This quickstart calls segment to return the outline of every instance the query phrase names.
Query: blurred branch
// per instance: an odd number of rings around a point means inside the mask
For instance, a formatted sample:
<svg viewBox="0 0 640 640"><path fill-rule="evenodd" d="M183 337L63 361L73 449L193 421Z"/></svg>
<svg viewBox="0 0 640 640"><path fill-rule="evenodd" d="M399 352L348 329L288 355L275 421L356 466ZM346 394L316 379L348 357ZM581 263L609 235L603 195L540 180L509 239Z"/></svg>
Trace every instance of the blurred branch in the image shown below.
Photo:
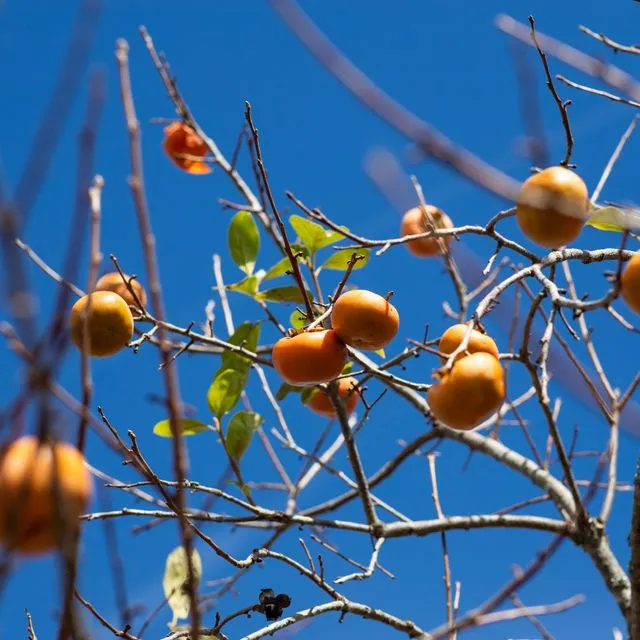
<svg viewBox="0 0 640 640"><path fill-rule="evenodd" d="M519 189L519 183L466 150L458 147L441 133L433 128L385 93L335 47L309 18L294 0L269 0L272 7L306 47L346 88L366 106L387 123L399 132L416 143L425 156L431 156L464 176L482 188L509 201L515 200Z"/></svg>
<svg viewBox="0 0 640 640"><path fill-rule="evenodd" d="M121 97L129 139L131 167L129 182L134 201L149 285L150 296L155 314L160 322L164 320L165 312L155 247L155 239L151 225L144 185L140 128L135 109L129 69L128 43L123 39L117 41L116 52L116 60L118 65ZM176 511L178 515L180 533L187 560L187 581L186 590L190 603L191 626L194 634L199 627L200 616L198 608L196 583L193 562L193 531L184 515L185 501L182 485L186 476L187 466L180 420L182 408L176 365L171 359L170 353L164 341L165 330L161 325L158 331L163 377L167 391L170 426L172 434L174 472L179 485L176 490L175 501Z"/></svg>

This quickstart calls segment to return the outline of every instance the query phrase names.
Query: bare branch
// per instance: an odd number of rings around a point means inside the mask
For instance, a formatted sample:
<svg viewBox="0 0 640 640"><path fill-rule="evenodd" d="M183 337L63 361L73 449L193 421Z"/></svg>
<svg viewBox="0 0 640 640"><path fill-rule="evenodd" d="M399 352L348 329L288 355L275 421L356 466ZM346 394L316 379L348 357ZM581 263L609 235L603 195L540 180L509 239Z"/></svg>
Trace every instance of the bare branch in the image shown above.
<svg viewBox="0 0 640 640"><path fill-rule="evenodd" d="M567 108L570 104L570 101L564 102L559 96L555 87L549 67L546 55L540 46L536 37L534 18L531 16L528 17L531 30L531 38L541 58L547 80L547 86L552 95L560 113L566 137L566 150L564 158L559 164L566 167L569 165L574 144L574 140L571 129Z"/></svg>

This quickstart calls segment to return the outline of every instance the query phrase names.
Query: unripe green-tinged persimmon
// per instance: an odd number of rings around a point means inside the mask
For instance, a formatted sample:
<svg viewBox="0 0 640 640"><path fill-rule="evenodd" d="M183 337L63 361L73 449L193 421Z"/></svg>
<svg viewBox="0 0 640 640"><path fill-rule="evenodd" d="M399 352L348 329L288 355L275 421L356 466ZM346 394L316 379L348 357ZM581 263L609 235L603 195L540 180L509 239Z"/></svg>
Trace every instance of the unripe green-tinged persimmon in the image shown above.
<svg viewBox="0 0 640 640"><path fill-rule="evenodd" d="M480 352L484 352L492 354L496 359L499 355L499 351L495 342L492 338L476 329L472 329L465 352L461 352L456 358L460 358L471 353ZM461 344L465 336L468 329L468 324L457 324L448 328L441 336L438 349L441 353L449 355L455 351Z"/></svg>
<svg viewBox="0 0 640 640"><path fill-rule="evenodd" d="M580 233L590 214L590 205L588 191L584 182L575 172L560 166L553 166L531 176L522 185L518 198L516 211L517 221L524 235L536 244L549 249L557 249L575 240Z"/></svg>
<svg viewBox="0 0 640 640"><path fill-rule="evenodd" d="M86 295L79 299L72 307L70 317L70 331L72 340L81 352L85 350L84 337L85 321L87 330L87 354L96 357L104 357L112 355L124 348L132 338L134 325L132 314L125 300L117 294L111 291L96 291L90 295Z"/></svg>
<svg viewBox="0 0 640 640"><path fill-rule="evenodd" d="M362 350L375 351L383 348L396 336L399 326L399 315L395 307L385 298L371 291L355 289L342 294L335 302L332 309L331 318L332 327L342 341L349 345Z"/></svg>
<svg viewBox="0 0 640 640"><path fill-rule="evenodd" d="M38 554L54 550L59 547L63 536L77 533L80 524L79 517L85 511L92 494L92 480L83 456L76 448L66 443L42 443L32 436L23 436L9 445L0 457L0 542L6 549L25 554Z"/></svg>
<svg viewBox="0 0 640 640"><path fill-rule="evenodd" d="M357 387L358 383L357 379L352 377L341 378L338 382L338 395L345 405L346 414L349 415L354 411L360 397L359 392ZM322 389L315 389L311 394L306 404L312 411L320 415L331 418L336 418L337 414L336 410L327 392Z"/></svg>
<svg viewBox="0 0 640 640"><path fill-rule="evenodd" d="M138 307L135 299L121 275L117 272L112 272L104 275L96 281L95 291L111 291L122 297L129 306ZM138 299L143 306L146 306L147 298L146 291L136 279L132 279L130 284ZM125 277L129 282L129 277L125 273Z"/></svg>
<svg viewBox="0 0 640 640"><path fill-rule="evenodd" d="M340 375L347 360L347 351L344 344L333 330L311 331L300 332L292 337L283 337L275 343L272 352L272 360L275 369L286 382L295 386L310 386L329 382Z"/></svg>
<svg viewBox="0 0 640 640"><path fill-rule="evenodd" d="M190 126L183 122L176 121L164 128L165 137L163 143L163 149L176 166L191 174L208 174L213 170L204 160L208 151L208 147L202 139Z"/></svg>
<svg viewBox="0 0 640 640"><path fill-rule="evenodd" d="M441 373L438 382L431 386L428 392L428 401L432 412L439 421L454 429L463 430L472 429L500 408L505 396L505 383L504 372L498 359L486 352L477 352L455 361L450 371Z"/></svg>
<svg viewBox="0 0 640 640"><path fill-rule="evenodd" d="M621 275L620 290L621 295L627 305L636 313L640 314L640 252L637 252L628 262Z"/></svg>
<svg viewBox="0 0 640 640"><path fill-rule="evenodd" d="M430 257L442 255L441 241L447 247L452 240L452 236L444 236L440 238L434 237L421 238L408 241L404 244L413 255L420 257ZM422 207L416 207L407 211L402 218L401 227L401 236L406 236L424 233L432 229L427 223L428 216L426 216ZM452 221L446 214L436 207L428 204L426 208L435 229L450 229L454 226Z"/></svg>

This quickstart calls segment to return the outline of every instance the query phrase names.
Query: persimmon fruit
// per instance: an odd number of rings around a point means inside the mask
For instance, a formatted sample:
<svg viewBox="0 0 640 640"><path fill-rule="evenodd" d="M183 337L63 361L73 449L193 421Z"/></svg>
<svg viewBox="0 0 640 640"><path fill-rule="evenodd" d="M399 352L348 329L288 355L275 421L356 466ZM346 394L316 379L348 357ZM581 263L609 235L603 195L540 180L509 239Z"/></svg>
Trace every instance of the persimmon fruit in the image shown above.
<svg viewBox="0 0 640 640"><path fill-rule="evenodd" d="M360 350L375 351L381 349L391 342L397 333L399 326L399 315L395 307L385 298L371 291L357 289L348 291L339 296L332 307L331 320L332 328L343 342Z"/></svg>
<svg viewBox="0 0 640 640"><path fill-rule="evenodd" d="M137 308L138 304L119 272L110 272L99 278L95 286L95 291L111 291L123 298L128 305ZM130 281L131 287L142 305L146 307L147 297L146 292L142 285L135 279ZM125 277L129 282L129 277L125 273Z"/></svg>
<svg viewBox="0 0 640 640"><path fill-rule="evenodd" d="M356 378L350 377L338 379L338 395L345 405L346 414L349 415L354 411L360 397L357 386L358 382ZM331 418L336 418L337 414L336 410L327 392L323 389L314 389L305 404L314 412L320 415Z"/></svg>
<svg viewBox="0 0 640 640"><path fill-rule="evenodd" d="M404 244L411 253L418 257L431 257L443 254L440 242L448 246L452 240L452 236L444 236L440 238L434 237L421 238L408 241ZM415 207L407 211L402 218L401 227L401 236L405 236L425 233L431 229L427 222L428 217L422 207ZM450 218L438 208L432 205L426 205L427 214L430 214L433 226L437 229L451 229L454 225Z"/></svg>
<svg viewBox="0 0 640 640"><path fill-rule="evenodd" d="M79 299L72 307L70 317L70 331L72 340L82 353L85 348L85 321L87 332L87 354L94 357L104 357L112 355L123 349L132 338L134 325L133 317L128 305L122 297L111 291L96 291L90 295L86 295Z"/></svg>
<svg viewBox="0 0 640 640"><path fill-rule="evenodd" d="M340 375L347 360L347 349L334 330L321 329L317 331L307 331L299 333L291 337L283 337L276 342L272 351L272 360L274 367L281 377L288 383L295 386L312 386L317 384L329 382Z"/></svg>
<svg viewBox="0 0 640 640"><path fill-rule="evenodd" d="M458 355L457 359L469 354L477 352L486 352L498 358L499 351L495 342L491 337L476 329L472 329L466 350ZM448 328L442 335L439 342L438 350L442 353L448 355L452 353L459 347L463 340L468 329L468 324L457 324Z"/></svg>
<svg viewBox="0 0 640 640"><path fill-rule="evenodd" d="M574 172L561 166L553 166L545 169L531 176L523 183L518 198L516 210L517 221L523 234L533 242L545 248L556 249L568 244L577 238L589 216L590 206L588 191L584 181Z"/></svg>
<svg viewBox="0 0 640 640"><path fill-rule="evenodd" d="M455 361L450 371L439 373L440 379L429 388L428 395L429 405L435 417L450 428L461 430L472 429L500 408L505 396L505 381L504 372L498 359L489 353L480 351Z"/></svg>
<svg viewBox="0 0 640 640"><path fill-rule="evenodd" d="M80 451L68 443L45 443L32 436L23 436L9 445L0 457L0 541L6 549L24 554L39 554L54 550L59 547L63 536L77 533L80 524L79 517L85 510L91 498L93 485L91 476Z"/></svg>
<svg viewBox="0 0 640 640"><path fill-rule="evenodd" d="M191 174L208 174L212 172L211 168L204 160L209 149L202 138L190 126L178 120L165 127L164 134L163 149L176 166Z"/></svg>
<svg viewBox="0 0 640 640"><path fill-rule="evenodd" d="M640 314L640 252L636 252L628 262L623 271L621 276L620 289L621 296L625 302L635 313Z"/></svg>

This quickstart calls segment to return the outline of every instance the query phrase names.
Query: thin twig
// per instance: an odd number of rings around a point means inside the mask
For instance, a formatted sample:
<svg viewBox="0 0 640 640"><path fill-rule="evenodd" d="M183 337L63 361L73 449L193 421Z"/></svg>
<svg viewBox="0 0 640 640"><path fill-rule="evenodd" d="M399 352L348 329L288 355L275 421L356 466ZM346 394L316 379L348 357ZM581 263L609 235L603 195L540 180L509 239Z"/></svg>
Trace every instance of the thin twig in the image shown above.
<svg viewBox="0 0 640 640"><path fill-rule="evenodd" d="M634 46L623 45L610 39L602 33L597 33L582 25L579 25L579 30L589 36L601 42L612 49L615 52L622 52L640 56L640 47Z"/></svg>
<svg viewBox="0 0 640 640"><path fill-rule="evenodd" d="M381 537L376 540L368 566L363 572L349 574L335 579L334 584L342 584L354 580L363 580L369 578L373 573L376 566L380 550L385 541L385 539Z"/></svg>
<svg viewBox="0 0 640 640"><path fill-rule="evenodd" d="M37 640L37 636L34 629L31 615L28 609L25 609L25 612L27 620L27 626L28 640Z"/></svg>
<svg viewBox="0 0 640 640"><path fill-rule="evenodd" d="M315 312L301 273L299 264L288 239L285 227L276 204L268 181L266 169L263 162L261 149L259 141L258 132L253 122L250 102L245 102L245 116L252 135L255 147L257 164L260 170L268 199L273 215L281 235L286 254L289 259L296 282L304 301L307 314L307 319L311 321L315 316Z"/></svg>
<svg viewBox="0 0 640 640"><path fill-rule="evenodd" d="M446 617L448 626L452 627L454 622L450 563L446 535L443 531L441 534L441 540L444 568L444 578L446 605ZM432 489L432 497L437 517L441 519L445 518L440 502L437 482L435 454L432 453L427 456L429 467ZM452 631L449 635L449 640L455 640L456 631Z"/></svg>
<svg viewBox="0 0 640 640"><path fill-rule="evenodd" d="M571 104L570 100L565 102L559 96L555 87L545 52L541 48L536 37L534 17L530 15L528 18L531 30L531 38L541 58L547 80L547 86L552 95L560 113L566 137L566 149L564 159L559 163L563 166L568 167L569 165L574 144L567 108Z"/></svg>
<svg viewBox="0 0 640 640"><path fill-rule="evenodd" d="M573 88L575 88L584 92L606 98L614 102L621 103L636 108L640 108L640 102L634 100L623 98L622 97L603 90L598 89L574 82L561 75L556 75L556 79L565 84Z"/></svg>
<svg viewBox="0 0 640 640"><path fill-rule="evenodd" d="M624 147L634 131L640 117L640 115L636 115L632 120L622 135L607 163L607 164L591 197L591 202L596 203L610 175L612 170L620 155Z"/></svg>

